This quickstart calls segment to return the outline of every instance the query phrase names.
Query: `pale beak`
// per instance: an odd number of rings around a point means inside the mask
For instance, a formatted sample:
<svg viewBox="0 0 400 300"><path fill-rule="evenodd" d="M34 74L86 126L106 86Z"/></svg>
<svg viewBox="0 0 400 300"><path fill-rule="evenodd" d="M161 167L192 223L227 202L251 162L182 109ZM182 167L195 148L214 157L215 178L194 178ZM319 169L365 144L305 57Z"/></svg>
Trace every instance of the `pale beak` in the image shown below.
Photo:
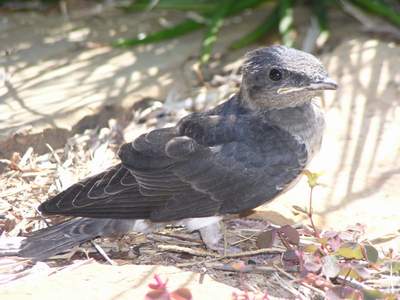
<svg viewBox="0 0 400 300"><path fill-rule="evenodd" d="M325 78L321 80L315 81L309 84L306 88L308 90L336 90L338 87L337 83L335 81L328 77Z"/></svg>
<svg viewBox="0 0 400 300"><path fill-rule="evenodd" d="M279 88L277 91L278 94L285 94L298 91L311 90L336 90L338 86L336 82L327 76L326 78L319 80L314 81L310 83L310 84L306 86L296 87L287 87Z"/></svg>

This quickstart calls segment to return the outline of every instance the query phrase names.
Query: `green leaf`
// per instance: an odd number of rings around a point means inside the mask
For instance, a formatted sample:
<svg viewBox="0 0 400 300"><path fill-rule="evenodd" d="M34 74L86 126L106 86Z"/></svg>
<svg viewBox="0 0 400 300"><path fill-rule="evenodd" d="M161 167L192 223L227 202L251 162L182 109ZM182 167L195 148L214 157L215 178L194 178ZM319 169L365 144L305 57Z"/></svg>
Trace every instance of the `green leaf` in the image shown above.
<svg viewBox="0 0 400 300"><path fill-rule="evenodd" d="M143 38L127 39L120 39L115 42L113 46L120 47L126 47L135 46L143 44L147 44L166 40L178 37L198 29L204 26L204 24L199 23L193 20L188 20L180 23L172 27L155 32L148 35Z"/></svg>
<svg viewBox="0 0 400 300"><path fill-rule="evenodd" d="M363 245L365 252L364 250L364 255L366 260L371 263L377 263L378 261L379 255L377 249L370 245Z"/></svg>
<svg viewBox="0 0 400 300"><path fill-rule="evenodd" d="M317 187L315 186L319 185L318 180L321 175L321 173L314 173L308 170L304 170L303 172L307 177L309 186L312 188Z"/></svg>
<svg viewBox="0 0 400 300"><path fill-rule="evenodd" d="M345 258L350 259L363 259L364 257L361 245L360 245L356 243L345 243L341 245L341 247L335 252L339 255Z"/></svg>
<svg viewBox="0 0 400 300"><path fill-rule="evenodd" d="M320 32L318 37L316 41L316 43L318 47L322 47L328 39L330 35L328 23L328 9L327 4L332 0L313 0L313 11L318 23L319 30Z"/></svg>
<svg viewBox="0 0 400 300"><path fill-rule="evenodd" d="M201 63L206 63L210 58L213 46L217 39L217 35L223 23L224 17L235 15L242 12L243 10L257 6L264 2L269 0L243 0L239 1L231 0L225 0L219 4L220 5L216 8L216 12L212 16L204 39L203 39L201 52L200 57Z"/></svg>
<svg viewBox="0 0 400 300"><path fill-rule="evenodd" d="M197 22L193 20L187 20L169 28L158 31L147 35L142 38L124 39L120 39L112 45L118 47L127 47L136 46L144 44L149 44L159 42L178 37L191 32L199 29L205 26L205 24ZM242 1L237 1L232 4L227 13L227 16L235 15L242 12L243 10L257 6L264 2L269 0L240 0ZM142 4L148 3L147 4L151 3L147 0L141 0ZM206 18L210 18L210 14L205 14L204 17Z"/></svg>
<svg viewBox="0 0 400 300"><path fill-rule="evenodd" d="M386 295L378 290L374 289L364 289L361 291L363 296L363 300L367 300L384 299L389 299L385 297L387 296Z"/></svg>
<svg viewBox="0 0 400 300"><path fill-rule="evenodd" d="M400 274L400 261L391 261L387 263L389 271L390 269L391 271L391 272L395 273Z"/></svg>
<svg viewBox="0 0 400 300"><path fill-rule="evenodd" d="M280 18L279 25L279 31L282 37L283 44L291 48L294 44L294 40L295 36L293 29L293 11L294 1L292 0L280 0L279 5L280 6L279 11Z"/></svg>
<svg viewBox="0 0 400 300"><path fill-rule="evenodd" d="M216 42L218 33L223 24L225 16L228 14L235 0L225 0L217 7L216 11L207 27L208 29L203 40L202 45L200 56L200 62L203 64L209 61L212 51L213 46Z"/></svg>
<svg viewBox="0 0 400 300"><path fill-rule="evenodd" d="M305 252L313 254L320 249L319 248L318 246L313 244L308 244L310 245L306 245L303 250Z"/></svg>
<svg viewBox="0 0 400 300"><path fill-rule="evenodd" d="M245 47L253 43L254 43L264 36L273 29L278 26L279 22L279 5L277 5L274 9L261 24L257 26L255 30L252 31L243 37L233 43L230 47L232 49L237 49Z"/></svg>
<svg viewBox="0 0 400 300"><path fill-rule="evenodd" d="M368 12L378 15L385 18L386 19L394 24L398 26L400 26L400 14L399 12L394 9L396 8L389 6L391 5L386 4L382 1L370 0L351 0L354 4Z"/></svg>
<svg viewBox="0 0 400 300"><path fill-rule="evenodd" d="M257 6L265 2L268 2L272 0L239 0L241 1L236 1L231 10L229 14L229 16L235 15L242 12L247 9L256 7Z"/></svg>
<svg viewBox="0 0 400 300"><path fill-rule="evenodd" d="M345 276L361 281L365 280L371 277L371 272L366 268L365 267L354 264L346 264L341 266L340 275Z"/></svg>
<svg viewBox="0 0 400 300"><path fill-rule="evenodd" d="M120 7L127 12L142 11L151 9L168 10L193 11L204 13L209 13L214 11L218 5L212 1L201 1L179 0L159 0L153 7L152 4L153 1L149 0L136 0L136 1L128 5Z"/></svg>

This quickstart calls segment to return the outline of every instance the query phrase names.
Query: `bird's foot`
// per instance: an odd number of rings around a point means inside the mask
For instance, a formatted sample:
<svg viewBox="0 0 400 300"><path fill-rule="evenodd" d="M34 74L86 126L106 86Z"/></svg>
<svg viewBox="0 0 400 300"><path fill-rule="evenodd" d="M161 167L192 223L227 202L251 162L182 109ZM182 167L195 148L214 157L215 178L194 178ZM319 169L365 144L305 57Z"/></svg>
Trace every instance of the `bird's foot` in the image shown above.
<svg viewBox="0 0 400 300"><path fill-rule="evenodd" d="M226 234L224 226L221 222L217 222L203 228L200 228L199 231L202 238L208 249L218 252L222 256L229 254L236 253L240 252L240 248L229 245L226 238Z"/></svg>

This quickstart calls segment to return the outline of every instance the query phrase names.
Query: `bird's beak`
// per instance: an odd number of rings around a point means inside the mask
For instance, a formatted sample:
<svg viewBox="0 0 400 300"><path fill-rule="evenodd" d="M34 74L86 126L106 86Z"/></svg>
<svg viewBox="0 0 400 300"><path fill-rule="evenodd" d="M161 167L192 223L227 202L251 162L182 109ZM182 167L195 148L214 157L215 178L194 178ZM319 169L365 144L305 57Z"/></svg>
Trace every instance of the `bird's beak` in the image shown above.
<svg viewBox="0 0 400 300"><path fill-rule="evenodd" d="M312 82L306 87L306 89L311 90L336 90L338 86L336 82L330 78L328 77L324 78L324 79Z"/></svg>
<svg viewBox="0 0 400 300"><path fill-rule="evenodd" d="M338 86L336 82L327 76L326 78L325 78L321 80L317 80L312 82L306 86L296 87L287 87L279 88L277 92L279 94L285 94L298 91L311 90L317 90L315 91L322 90L336 90Z"/></svg>

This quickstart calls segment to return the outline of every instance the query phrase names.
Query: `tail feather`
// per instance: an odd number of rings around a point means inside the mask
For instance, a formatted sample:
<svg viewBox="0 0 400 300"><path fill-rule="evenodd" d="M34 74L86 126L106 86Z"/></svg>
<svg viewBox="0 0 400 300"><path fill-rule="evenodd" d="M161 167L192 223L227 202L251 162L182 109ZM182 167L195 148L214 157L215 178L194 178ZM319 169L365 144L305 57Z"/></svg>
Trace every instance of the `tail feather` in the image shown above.
<svg viewBox="0 0 400 300"><path fill-rule="evenodd" d="M116 234L123 234L129 232L132 228L134 224L133 220L100 219L82 218L76 218L53 226L36 231L25 237L21 238L14 238L4 237L0 238L0 256L18 256L30 258L37 260L43 260L55 255L66 251L82 243L99 236L106 236Z"/></svg>

